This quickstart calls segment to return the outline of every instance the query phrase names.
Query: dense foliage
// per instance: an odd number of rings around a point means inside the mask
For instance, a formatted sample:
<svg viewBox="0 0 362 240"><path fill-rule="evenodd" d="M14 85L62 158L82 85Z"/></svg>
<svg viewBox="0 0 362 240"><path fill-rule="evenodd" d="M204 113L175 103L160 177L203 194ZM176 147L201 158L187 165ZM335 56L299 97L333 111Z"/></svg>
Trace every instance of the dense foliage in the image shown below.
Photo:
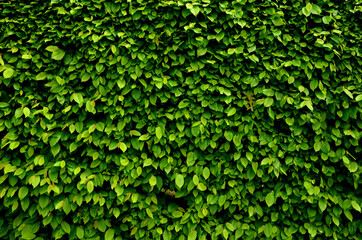
<svg viewBox="0 0 362 240"><path fill-rule="evenodd" d="M236 0L232 1L200 0L161 0L76 0L26 1L0 0L0 239L146 239L362 239L361 141L362 131L362 59L362 9L360 0L341 1L321 0Z"/></svg>

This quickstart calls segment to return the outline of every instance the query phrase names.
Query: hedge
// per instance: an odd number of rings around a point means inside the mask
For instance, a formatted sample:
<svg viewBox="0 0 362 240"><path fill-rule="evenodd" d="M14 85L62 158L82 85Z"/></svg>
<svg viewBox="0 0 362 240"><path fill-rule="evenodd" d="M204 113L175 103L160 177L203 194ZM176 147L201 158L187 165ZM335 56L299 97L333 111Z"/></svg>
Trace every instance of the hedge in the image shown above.
<svg viewBox="0 0 362 240"><path fill-rule="evenodd" d="M362 0L339 1L323 0L235 0L231 1L197 0L91 0L11 1L0 0L0 211L0 239L188 239L362 239L361 141L362 131L362 24Z"/></svg>

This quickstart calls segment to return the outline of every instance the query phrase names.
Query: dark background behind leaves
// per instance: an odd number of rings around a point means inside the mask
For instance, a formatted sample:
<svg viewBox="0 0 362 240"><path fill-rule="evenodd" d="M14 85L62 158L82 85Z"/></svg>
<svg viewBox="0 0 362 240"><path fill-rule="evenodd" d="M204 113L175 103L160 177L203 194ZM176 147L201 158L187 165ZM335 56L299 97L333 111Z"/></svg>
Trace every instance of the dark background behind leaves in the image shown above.
<svg viewBox="0 0 362 240"><path fill-rule="evenodd" d="M0 173L0 239L271 239L361 239L361 128L362 87L361 50L361 1L255 1L251 0L223 1L91 1L81 0L59 1L2 1L0 5Z"/></svg>

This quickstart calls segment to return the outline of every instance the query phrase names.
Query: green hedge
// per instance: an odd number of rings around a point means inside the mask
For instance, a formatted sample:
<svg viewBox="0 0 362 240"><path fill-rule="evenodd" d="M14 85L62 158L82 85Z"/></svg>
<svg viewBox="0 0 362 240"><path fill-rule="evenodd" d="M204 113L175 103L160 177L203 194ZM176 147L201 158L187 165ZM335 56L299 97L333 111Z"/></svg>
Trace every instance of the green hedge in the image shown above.
<svg viewBox="0 0 362 240"><path fill-rule="evenodd" d="M9 1L1 0L0 5L0 231L0 239L243 239L362 239L361 141L362 131L362 26L362 0L339 1L319 0L240 0L228 1L204 0L200 1L94 0Z"/></svg>

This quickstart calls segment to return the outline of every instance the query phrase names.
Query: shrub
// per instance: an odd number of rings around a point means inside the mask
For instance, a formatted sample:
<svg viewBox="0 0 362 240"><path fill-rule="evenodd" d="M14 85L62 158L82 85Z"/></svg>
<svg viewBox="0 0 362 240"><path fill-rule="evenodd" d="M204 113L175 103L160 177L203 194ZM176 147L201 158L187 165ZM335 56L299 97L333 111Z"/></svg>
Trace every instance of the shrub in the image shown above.
<svg viewBox="0 0 362 240"><path fill-rule="evenodd" d="M1 137L0 162L0 239L225 239L361 239L361 153L362 117L361 1L269 1L242 0L226 1L147 1L61 0L35 1L0 1L0 133Z"/></svg>

